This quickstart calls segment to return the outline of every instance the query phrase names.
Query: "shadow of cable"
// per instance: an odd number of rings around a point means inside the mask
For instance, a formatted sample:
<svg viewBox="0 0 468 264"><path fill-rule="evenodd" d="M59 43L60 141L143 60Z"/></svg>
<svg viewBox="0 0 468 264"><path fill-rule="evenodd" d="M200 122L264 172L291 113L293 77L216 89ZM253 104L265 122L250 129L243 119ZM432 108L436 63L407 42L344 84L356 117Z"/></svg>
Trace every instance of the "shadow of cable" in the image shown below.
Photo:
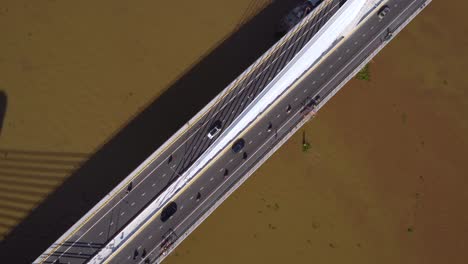
<svg viewBox="0 0 468 264"><path fill-rule="evenodd" d="M5 92L4 91L0 91L0 136L1 134L3 129L3 125L6 112L7 106L7 96Z"/></svg>
<svg viewBox="0 0 468 264"><path fill-rule="evenodd" d="M178 80L164 93L127 125L87 161L21 223L12 231L0 245L0 258L7 263L10 258L18 263L30 263L57 239L142 162L241 73L276 42L275 35L276 25L283 15L301 0L290 1L275 1L223 42L213 51ZM203 87L203 89L192 89L195 87Z"/></svg>

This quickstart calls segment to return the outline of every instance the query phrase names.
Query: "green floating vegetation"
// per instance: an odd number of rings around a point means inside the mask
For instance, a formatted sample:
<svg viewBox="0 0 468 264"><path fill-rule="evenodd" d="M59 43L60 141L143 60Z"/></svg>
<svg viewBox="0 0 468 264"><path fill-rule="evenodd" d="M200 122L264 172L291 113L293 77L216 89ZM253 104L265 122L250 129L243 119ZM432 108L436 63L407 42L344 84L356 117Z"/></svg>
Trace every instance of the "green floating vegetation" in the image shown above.
<svg viewBox="0 0 468 264"><path fill-rule="evenodd" d="M302 140L302 150L303 152L307 152L310 148L311 147L309 143L308 143L306 139L306 135L305 131L303 131Z"/></svg>
<svg viewBox="0 0 468 264"><path fill-rule="evenodd" d="M358 73L356 76L357 79L359 80L363 80L370 81L370 69L369 64L366 64Z"/></svg>
<svg viewBox="0 0 468 264"><path fill-rule="evenodd" d="M310 148L311 147L309 143L308 142L304 142L302 146L302 150L303 152L307 152Z"/></svg>

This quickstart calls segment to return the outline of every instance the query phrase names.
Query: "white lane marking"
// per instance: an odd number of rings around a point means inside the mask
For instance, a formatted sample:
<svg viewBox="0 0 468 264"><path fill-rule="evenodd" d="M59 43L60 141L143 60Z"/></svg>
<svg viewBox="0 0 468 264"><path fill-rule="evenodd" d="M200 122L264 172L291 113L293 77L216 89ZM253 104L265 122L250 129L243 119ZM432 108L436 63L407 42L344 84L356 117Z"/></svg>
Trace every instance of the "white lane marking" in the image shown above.
<svg viewBox="0 0 468 264"><path fill-rule="evenodd" d="M152 186L153 187L157 184L155 183L153 183Z"/></svg>
<svg viewBox="0 0 468 264"><path fill-rule="evenodd" d="M313 81L312 84L313 85L317 82L315 81Z"/></svg>
<svg viewBox="0 0 468 264"><path fill-rule="evenodd" d="M161 176L164 177L168 174L165 173Z"/></svg>
<svg viewBox="0 0 468 264"><path fill-rule="evenodd" d="M295 101L297 101L298 100L297 96L294 100Z"/></svg>
<svg viewBox="0 0 468 264"><path fill-rule="evenodd" d="M145 196L146 193L145 192L141 194L141 196Z"/></svg>
<svg viewBox="0 0 468 264"><path fill-rule="evenodd" d="M261 130L258 134L259 137L262 133Z"/></svg>
<svg viewBox="0 0 468 264"><path fill-rule="evenodd" d="M233 160L234 159L230 159L228 163L231 163Z"/></svg>
<svg viewBox="0 0 468 264"><path fill-rule="evenodd" d="M133 202L132 201L131 206L134 206L135 204L135 202Z"/></svg>
<svg viewBox="0 0 468 264"><path fill-rule="evenodd" d="M218 171L221 172L225 169L223 168L222 168Z"/></svg>
<svg viewBox="0 0 468 264"><path fill-rule="evenodd" d="M251 139L248 144L251 144L253 141Z"/></svg>
<svg viewBox="0 0 468 264"><path fill-rule="evenodd" d="M152 239L153 236L151 234L148 238L149 240Z"/></svg>
<svg viewBox="0 0 468 264"><path fill-rule="evenodd" d="M211 176L210 181L213 181L215 179L212 177Z"/></svg>
<svg viewBox="0 0 468 264"><path fill-rule="evenodd" d="M113 224L113 220L110 224L111 227Z"/></svg>
<svg viewBox="0 0 468 264"><path fill-rule="evenodd" d="M194 196L192 196L191 195L190 200L193 200Z"/></svg>
<svg viewBox="0 0 468 264"><path fill-rule="evenodd" d="M125 211L124 211L119 215L123 216L125 213Z"/></svg>
<svg viewBox="0 0 468 264"><path fill-rule="evenodd" d="M342 58L341 55L338 59L339 62Z"/></svg>
<svg viewBox="0 0 468 264"><path fill-rule="evenodd" d="M204 188L204 187L203 185L200 189L201 192Z"/></svg>
<svg viewBox="0 0 468 264"><path fill-rule="evenodd" d="M304 93L306 93L308 89L304 89L303 92Z"/></svg>
<svg viewBox="0 0 468 264"><path fill-rule="evenodd" d="M99 235L100 236L104 233L102 232L100 232Z"/></svg>

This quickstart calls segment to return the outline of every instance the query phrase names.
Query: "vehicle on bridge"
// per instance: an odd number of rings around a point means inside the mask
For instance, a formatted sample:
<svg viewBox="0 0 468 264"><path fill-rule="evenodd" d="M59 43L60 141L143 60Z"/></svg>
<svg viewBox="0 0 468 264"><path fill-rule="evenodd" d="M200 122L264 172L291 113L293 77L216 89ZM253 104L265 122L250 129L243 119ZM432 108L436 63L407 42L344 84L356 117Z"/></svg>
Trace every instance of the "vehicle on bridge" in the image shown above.
<svg viewBox="0 0 468 264"><path fill-rule="evenodd" d="M245 144L245 140L241 138L234 142L234 143L232 147L232 149L234 153L238 153L244 148Z"/></svg>
<svg viewBox="0 0 468 264"><path fill-rule="evenodd" d="M216 120L211 127L207 136L210 139L212 139L221 131L222 123L220 120Z"/></svg>
<svg viewBox="0 0 468 264"><path fill-rule="evenodd" d="M168 220L172 215L174 215L177 210L177 205L175 202L171 202L162 210L161 215L161 221L164 222Z"/></svg>
<svg viewBox="0 0 468 264"><path fill-rule="evenodd" d="M390 7L386 5L385 6L384 5L378 13L379 18L382 19L385 17L390 10Z"/></svg>
<svg viewBox="0 0 468 264"><path fill-rule="evenodd" d="M305 2L299 5L294 8L284 17L283 17L278 26L277 32L277 36L280 37L284 36L284 35L296 25L305 17L316 7L324 0L306 0Z"/></svg>

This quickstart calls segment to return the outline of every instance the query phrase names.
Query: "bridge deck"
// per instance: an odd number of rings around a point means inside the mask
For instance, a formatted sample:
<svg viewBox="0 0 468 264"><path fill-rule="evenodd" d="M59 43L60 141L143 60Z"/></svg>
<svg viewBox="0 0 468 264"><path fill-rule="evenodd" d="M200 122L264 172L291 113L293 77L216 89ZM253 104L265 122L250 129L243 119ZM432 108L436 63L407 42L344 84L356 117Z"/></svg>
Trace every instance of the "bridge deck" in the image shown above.
<svg viewBox="0 0 468 264"><path fill-rule="evenodd" d="M175 180L181 172L191 164L209 147L213 140L208 140L206 136L210 127L215 120L223 120L223 127L229 126L235 119L266 86L291 60L318 31L338 9L338 0L327 0L309 15L306 20L301 23L255 63L228 87L229 91L223 96L192 126L192 130L186 132L191 134L187 136L182 135L180 139L186 137L182 145L175 150L165 151L154 163L160 164L149 166L141 172L139 177L132 182L133 188L129 193L121 192L112 198L115 202L108 204L92 217L88 219L68 236L66 240L52 245L51 249L43 255L39 263L53 263L58 260L65 263L85 263L93 256L148 204L164 190L166 186ZM155 186L142 196L133 191L137 188L144 188L145 183ZM160 167L162 161L170 161L169 169Z"/></svg>

